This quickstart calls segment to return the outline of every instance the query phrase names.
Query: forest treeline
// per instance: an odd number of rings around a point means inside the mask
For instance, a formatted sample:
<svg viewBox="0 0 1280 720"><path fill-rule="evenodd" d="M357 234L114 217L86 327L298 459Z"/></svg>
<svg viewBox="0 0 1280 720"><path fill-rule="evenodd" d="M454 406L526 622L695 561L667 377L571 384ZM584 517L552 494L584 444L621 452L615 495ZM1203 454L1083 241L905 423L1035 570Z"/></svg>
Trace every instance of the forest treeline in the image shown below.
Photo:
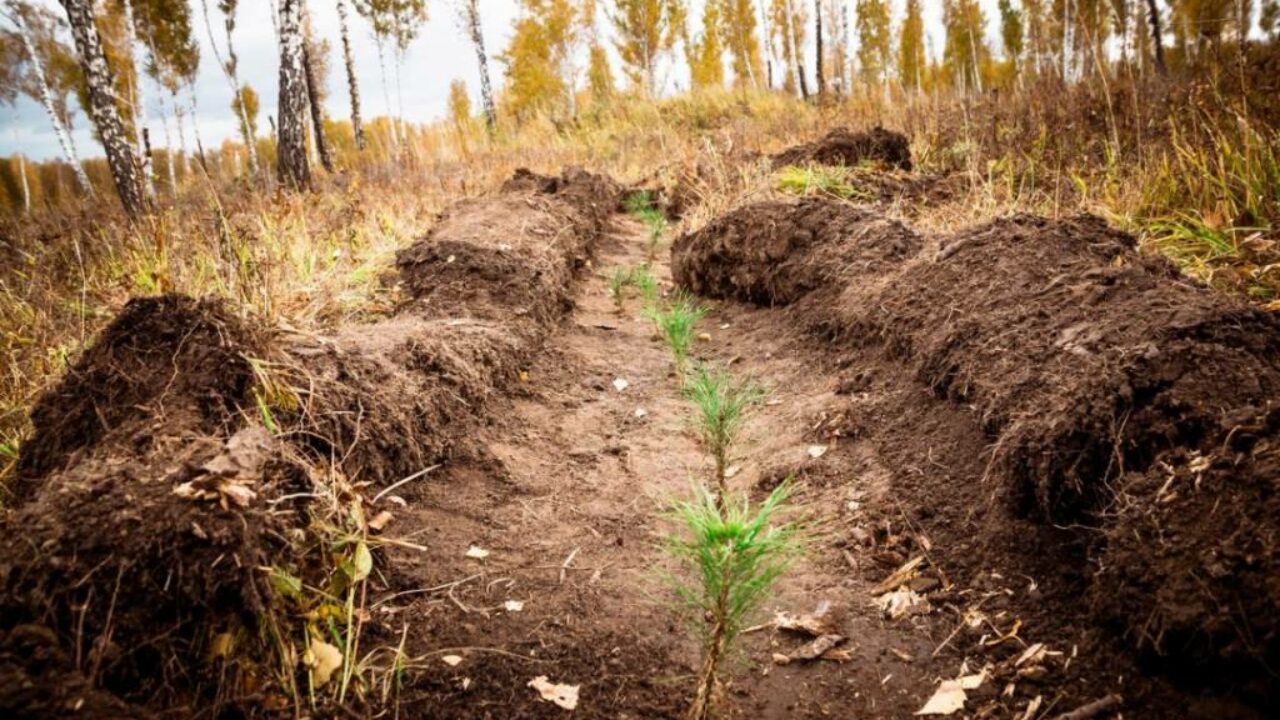
<svg viewBox="0 0 1280 720"><path fill-rule="evenodd" d="M1097 85L1107 92L1113 80L1210 73L1280 33L1280 0L1084 0L1000 0L991 18L978 0L943 0L942 48L933 48L919 0L706 0L695 19L686 0L521 0L510 41L492 57L483 37L479 0L465 0L441 10L434 22L457 22L474 46L481 88L469 89L458 79L450 87L448 120L429 126L408 122L398 108L402 74L440 78L440 68L406 68L406 53L428 20L426 0L269 0L280 60L277 88L255 88L241 80L235 42L239 0L59 0L59 8L28 0L0 0L0 99L11 104L22 94L42 104L62 150L62 160L34 162L20 154L0 160L0 184L8 212L19 214L114 192L132 217L144 216L161 196L175 195L189 177L248 178L296 187L308 185L315 171L396 162L466 143L483 128L490 136L514 132L533 119L548 119L558 126L593 118L631 100L679 91L777 91L822 104L859 96L899 97L942 92L963 96L1020 90L1047 77L1063 83ZM239 137L208 148L201 138L195 83L201 62L214 62L231 89ZM365 120L350 38L353 32L370 32L375 41L388 116ZM333 117L324 110L333 65L341 65L351 110L348 117ZM322 38L311 25L307 3L335 3L340 35ZM74 117L85 117L101 150L76 148L71 127ZM496 97L490 78L489 57L500 62L505 79ZM277 115L262 118L260 95L277 93Z"/></svg>

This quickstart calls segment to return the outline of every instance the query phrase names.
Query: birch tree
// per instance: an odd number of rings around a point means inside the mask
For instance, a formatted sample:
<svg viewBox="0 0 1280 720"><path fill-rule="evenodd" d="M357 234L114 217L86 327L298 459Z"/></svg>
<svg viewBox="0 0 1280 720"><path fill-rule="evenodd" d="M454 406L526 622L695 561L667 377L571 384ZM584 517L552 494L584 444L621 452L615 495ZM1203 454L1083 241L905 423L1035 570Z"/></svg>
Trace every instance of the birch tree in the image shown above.
<svg viewBox="0 0 1280 720"><path fill-rule="evenodd" d="M50 85L33 26L40 21L34 8L16 0L6 0L4 7L5 16L14 26L22 47L26 62L30 64L29 72L17 74L23 79L16 84L27 94L40 101L49 118L65 160L72 167L77 185L84 194L93 196L93 188L79 159L73 138L64 119L66 111L65 95L61 106ZM52 18L44 17L45 22L52 22Z"/></svg>
<svg viewBox="0 0 1280 720"><path fill-rule="evenodd" d="M139 167L135 159L117 108L112 71L107 63L99 34L93 20L93 12L90 0L59 0L65 11L85 78L88 112L103 146L112 177L126 214L133 220L140 219L148 210Z"/></svg>
<svg viewBox="0 0 1280 720"><path fill-rule="evenodd" d="M243 90L238 74L238 58L233 41L233 33L236 23L236 15L239 0L218 0L218 7L223 17L223 25L226 47L225 57L220 51L211 19L207 0L201 0L203 14L211 48L235 99L240 97ZM251 174L257 175L258 165L255 139L251 134L252 124L244 113L245 103L233 99L233 108L237 110L242 141L245 146Z"/></svg>
<svg viewBox="0 0 1280 720"><path fill-rule="evenodd" d="M487 129L491 136L496 132L497 118L488 65L488 58L485 46L478 7L478 0L463 0L463 18L466 31L470 38L476 53L480 79L481 97Z"/></svg>
<svg viewBox="0 0 1280 720"><path fill-rule="evenodd" d="M306 116L308 104L303 52L302 7L304 0L281 0L278 21L280 58L279 73L277 165L281 181L293 190L307 187L310 183L310 172L306 152Z"/></svg>
<svg viewBox="0 0 1280 720"><path fill-rule="evenodd" d="M350 39L349 22L349 12L347 0L336 0L345 69L347 79L351 110L351 119L355 142L358 149L364 150L366 143L361 113L359 91Z"/></svg>
<svg viewBox="0 0 1280 720"><path fill-rule="evenodd" d="M303 31L303 61L307 85L307 97L312 125L313 142L321 164L328 173L334 172L334 163L325 132L323 120L323 105L327 92L326 86L328 42L316 42L311 25L309 15L304 8Z"/></svg>

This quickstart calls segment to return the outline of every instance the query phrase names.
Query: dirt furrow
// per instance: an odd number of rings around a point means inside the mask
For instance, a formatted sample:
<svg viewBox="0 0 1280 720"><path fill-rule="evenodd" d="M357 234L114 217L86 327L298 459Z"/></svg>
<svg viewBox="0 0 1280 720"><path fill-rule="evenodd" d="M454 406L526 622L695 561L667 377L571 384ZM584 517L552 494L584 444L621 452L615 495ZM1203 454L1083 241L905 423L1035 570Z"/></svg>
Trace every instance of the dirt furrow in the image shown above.
<svg viewBox="0 0 1280 720"><path fill-rule="evenodd" d="M632 297L619 314L605 293L608 269L643 263L644 231L628 220L619 220L620 231L605 244L562 329L525 371L525 381L478 439L476 457L448 464L403 493L409 507L397 512L400 528L421 528L414 537L427 551L395 551L391 566L394 591L437 588L419 595L392 596L375 611L384 643L394 643L408 627L410 655L429 657L402 703L411 716L474 718L555 717L559 709L539 701L526 682L539 675L582 686L579 717L678 717L692 696L698 648L693 629L678 620L663 580L664 504L689 492L691 475L711 470L688 425L689 409L679 395L670 358ZM770 390L769 399L749 420L733 484L758 496L790 474L800 479L797 501L820 528L806 555L766 604L765 621L774 611L808 612L828 602L853 661L775 666L770 658L804 643L766 628L747 636L732 664L729 704L744 716L770 718L851 716L902 717L919 708L939 677L953 675L959 664L948 654L930 656L944 638L927 623L886 621L873 603L872 587L893 569L831 529L863 523L861 506L886 489L875 474L860 474L811 448L832 440L821 428L832 423L841 370L813 348L813 339L782 324L771 311L730 303L713 303L696 355L755 378ZM658 262L654 274L669 284L667 263ZM482 560L466 557L472 546L490 553ZM463 658L455 667L439 659L445 653ZM517 612L503 608L512 599L522 604Z"/></svg>

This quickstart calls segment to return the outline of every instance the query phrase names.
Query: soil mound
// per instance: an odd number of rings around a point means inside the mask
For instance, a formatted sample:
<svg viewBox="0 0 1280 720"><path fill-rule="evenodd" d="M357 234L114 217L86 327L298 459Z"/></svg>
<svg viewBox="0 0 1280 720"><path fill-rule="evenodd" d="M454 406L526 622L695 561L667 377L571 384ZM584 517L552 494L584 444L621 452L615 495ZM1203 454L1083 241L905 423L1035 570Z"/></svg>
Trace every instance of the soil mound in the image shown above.
<svg viewBox="0 0 1280 720"><path fill-rule="evenodd" d="M855 166L868 160L903 170L912 170L909 139L904 135L878 126L866 132L855 132L847 128L835 128L816 141L795 146L773 156L773 167L792 165L814 164L840 166Z"/></svg>
<svg viewBox="0 0 1280 720"><path fill-rule="evenodd" d="M1086 557L1064 556L1066 563L1093 562L1103 569L1090 578L1092 605L1134 643L1172 670L1216 668L1204 681L1249 679L1264 687L1280 655L1276 578L1280 576L1280 504L1275 500L1280 351L1280 321L1188 281L1169 262L1137 253L1133 239L1091 216L1055 221L1025 216L1001 220L942 239L933 249L870 272L853 263L844 271L813 262L812 230L794 228L792 238L773 240L779 252L763 252L741 229L758 225L757 237L774 232L776 207L768 203L747 207L674 244L672 262L689 288L763 304L792 304L795 318L849 354L851 364L892 363L979 427L992 447L984 476L1000 481L995 497L1017 515L1050 524L1093 528L1083 535ZM887 241L834 224L823 258L855 257ZM969 487L966 504L982 506L989 495L980 482ZM922 457L941 433L920 440Z"/></svg>
<svg viewBox="0 0 1280 720"><path fill-rule="evenodd" d="M700 295L719 298L736 298L763 305L786 305L818 289L837 289L854 277L878 275L916 255L922 247L921 238L905 226L868 209L825 198L806 198L795 201L779 200L754 204L719 218L697 232L677 238L672 249L672 273L677 283Z"/></svg>
<svg viewBox="0 0 1280 720"><path fill-rule="evenodd" d="M277 338L268 345L215 302L172 296L133 300L34 411L35 437L22 448L15 506L0 528L14 538L0 557L0 708L32 717L58 716L63 698L77 697L108 714L127 716L125 702L148 708L182 708L216 697L219 703L262 700L263 660L276 651L274 631L262 624L284 601L267 568L279 568L319 586L328 572L332 550L308 548L311 497L352 491L315 485L335 470L351 481L391 482L440 460L484 416L487 399L507 386L569 304L568 286L598 239L618 191L610 180L572 170L554 179L523 173L496 197L462 202L396 261L411 299L389 319L323 337ZM249 356L270 358L260 369L250 365Z"/></svg>
<svg viewBox="0 0 1280 720"><path fill-rule="evenodd" d="M14 487L19 502L29 494L36 481L63 466L75 451L98 443L117 429L151 416L164 415L208 434L225 425L248 389L252 374L243 352L257 344L245 327L228 315L218 303L172 295L132 300L72 367L62 382L46 391L32 410L33 437L24 443L16 474L20 480Z"/></svg>
<svg viewBox="0 0 1280 720"><path fill-rule="evenodd" d="M66 678L68 688L96 686L151 701L176 682L191 688L203 684L195 677L177 678L171 659L197 657L211 626L261 613L268 603L257 567L266 563L281 523L260 507L225 508L236 492L261 493L270 437L262 428L230 434L243 423L237 408L247 400L253 375L245 358L258 347L253 335L218 303L176 296L132 300L58 385L46 393L32 415L36 435L23 449L15 511L3 521L2 531L23 541L9 544L0 559L0 604L9 641L34 637L19 624L37 623L58 640L64 655L75 647L76 665ZM7 664L0 687L19 688L25 681ZM30 656L34 659L62 657L54 649ZM192 493L208 493L215 502L193 501Z"/></svg>
<svg viewBox="0 0 1280 720"><path fill-rule="evenodd" d="M611 179L570 168L555 178L520 170L496 196L466 200L445 211L427 235L397 255L397 269L411 299L390 319L296 346L290 351L307 375L296 379L319 388L303 404L318 454L342 456L348 475L379 484L392 482L466 448L459 443L488 400L518 378L521 366L571 305L571 278L588 260L621 191Z"/></svg>

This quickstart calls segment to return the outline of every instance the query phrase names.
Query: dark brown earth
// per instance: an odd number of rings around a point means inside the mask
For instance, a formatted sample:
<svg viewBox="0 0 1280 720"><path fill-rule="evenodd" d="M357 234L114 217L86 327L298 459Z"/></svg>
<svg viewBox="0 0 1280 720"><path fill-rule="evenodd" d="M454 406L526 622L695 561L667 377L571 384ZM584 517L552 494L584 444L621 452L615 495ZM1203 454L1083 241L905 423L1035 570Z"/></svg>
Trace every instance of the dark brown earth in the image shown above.
<svg viewBox="0 0 1280 720"><path fill-rule="evenodd" d="M599 177L572 170L554 178L521 172L497 194L458 203L396 261L404 300L391 317L321 336L290 332L263 338L219 304L174 297L134 301L39 405L14 508L0 529L18 539L0 554L0 709L18 717L292 717L266 648L253 645L261 616L275 617L290 642L308 620L261 571L276 566L319 588L343 547L306 539L328 504L357 516L374 561L354 616L363 629L352 690L340 705L331 686L317 693L318 716L433 718L677 718L694 692L697 637L670 606L663 509L711 466L692 433L670 360L632 296L619 313L605 292L610 271L644 262L648 230L615 214L619 188ZM1260 718L1275 699L1277 522L1279 335L1276 319L1190 283L1096 219L1010 218L945 237L927 237L870 209L822 198L748 205L675 242L671 259L652 268L668 293L679 284L708 298L695 355L765 384L769 400L750 415L731 484L758 497L793 476L798 509L818 529L804 556L766 601L761 620L830 605L828 628L844 637L848 661L773 663L806 640L766 625L743 636L722 699L727 717L912 717L945 678L985 673L959 717L1049 719L1116 692L1124 717ZM572 715L536 697L530 679L581 685L581 702ZM174 495L183 483L213 491L231 481L257 493L243 504ZM907 612L891 619L877 603L901 586L918 595ZM213 651L213 639L233 630L244 644L232 662ZM265 434L259 399L272 410L277 435ZM386 512L381 531L366 519Z"/></svg>
<svg viewBox="0 0 1280 720"><path fill-rule="evenodd" d="M772 160L774 167L810 164L853 167L863 163L870 163L903 170L912 170L909 139L905 135L879 127L866 131L855 132L847 128L835 128L818 140L795 146L773 156Z"/></svg>
<svg viewBox="0 0 1280 720"><path fill-rule="evenodd" d="M1275 502L1277 397L1280 386L1280 326L1275 317L1218 295L1179 276L1169 263L1137 253L1132 239L1089 217L1057 221L1018 216L931 241L904 239L902 226L829 202L826 211L806 202L750 205L677 242L673 259L677 280L702 293L764 304L790 304L783 316L823 338L851 369L846 427L856 454L866 447L887 467L899 467L913 455L948 476L925 483L903 478L913 490L894 511L920 515L944 559L975 573L1002 556L1041 584L1061 582L1063 593L1039 593L1019 610L1044 613L1045 601L1061 603L1064 617L1078 616L1076 592L1086 592L1091 617L1172 680L1260 707L1274 696L1272 672L1278 658L1276 582L1280 574L1280 507ZM812 250L813 218L824 214L842 218L818 254ZM1059 642L1080 629L1066 625L1047 636ZM864 260L899 257L896 267ZM899 251L914 244L925 248L913 256Z"/></svg>

